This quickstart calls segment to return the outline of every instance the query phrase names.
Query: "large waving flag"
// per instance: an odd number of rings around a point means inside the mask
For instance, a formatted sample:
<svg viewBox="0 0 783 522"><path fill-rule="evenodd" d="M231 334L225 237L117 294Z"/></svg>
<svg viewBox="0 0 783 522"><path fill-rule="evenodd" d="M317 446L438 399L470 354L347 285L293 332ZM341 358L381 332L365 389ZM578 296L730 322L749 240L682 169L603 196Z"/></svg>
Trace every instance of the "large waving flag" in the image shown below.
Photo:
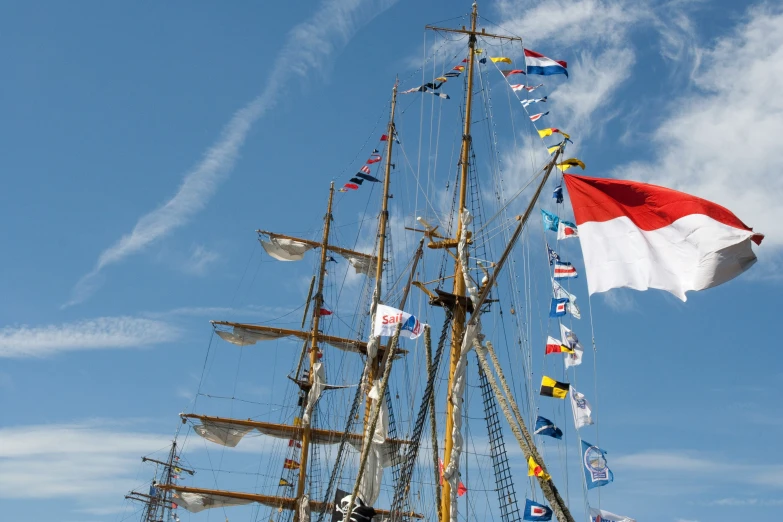
<svg viewBox="0 0 783 522"><path fill-rule="evenodd" d="M564 74L568 77L567 64L565 61L556 61L534 51L528 49L524 49L524 52L526 64L526 70L527 74L546 75Z"/></svg>
<svg viewBox="0 0 783 522"><path fill-rule="evenodd" d="M620 287L627 287L639 290L654 288L668 291L684 301L688 290L701 290L720 285L739 275L756 262L750 241L760 245L763 235L757 234L726 208L701 198L659 186L631 181L593 178L584 176L564 175L571 199L583 250L589 293L593 294Z"/></svg>

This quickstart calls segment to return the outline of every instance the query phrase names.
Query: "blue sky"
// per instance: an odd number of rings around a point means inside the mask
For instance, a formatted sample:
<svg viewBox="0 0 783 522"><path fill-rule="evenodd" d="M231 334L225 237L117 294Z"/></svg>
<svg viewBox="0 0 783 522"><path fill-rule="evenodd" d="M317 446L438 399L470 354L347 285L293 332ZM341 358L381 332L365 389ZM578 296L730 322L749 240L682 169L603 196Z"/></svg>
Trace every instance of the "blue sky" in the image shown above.
<svg viewBox="0 0 783 522"><path fill-rule="evenodd" d="M11 4L0 6L1 194L0 355L0 509L14 520L118 521L134 514L121 497L150 478L137 457L165 448L198 391L241 398L248 403L199 398L200 412L280 420L293 392L284 382L295 343L239 349L211 339L210 319L265 321L297 326L313 263L280 265L262 254L253 234L256 227L317 238L330 179L341 185L376 144L386 120L391 86L397 73L407 89L420 83L424 24L458 17L470 9L450 2L334 0L321 3L153 3L117 6L100 2ZM575 140L573 151L588 164L587 174L653 181L721 203L766 236L754 269L724 286L690 296L686 304L660 292L616 291L590 299L597 349L570 379L588 396L597 412L597 427L584 428L581 436L606 448L616 483L601 489L601 507L641 520L724 522L742 517L774 522L783 506L783 461L777 451L783 428L775 384L783 375L772 337L777 319L780 259L783 181L776 175L778 138L783 130L783 12L775 5L740 2L632 2L625 0L482 2L480 14L525 38L526 46L569 63L570 79L546 78L550 124L567 129ZM395 248L404 253L417 241L400 229L421 212L431 217L450 202L444 183L454 173L451 144L458 122L459 84L449 83L439 160L431 175L433 212L418 191L414 171L435 165L427 100L422 117L419 95L401 96L399 126L405 155L398 151L393 206ZM546 157L495 75L492 79L493 113L499 126L498 161L509 187L521 186ZM556 333L546 321L546 270L539 256L517 272L535 285L527 312L535 389L542 373L563 377L561 363L539 357L545 333ZM336 234L342 245L370 246L378 190L337 197ZM256 440L237 456L194 443L186 457L196 465L244 472L277 465L273 451ZM583 500L572 424L563 445L544 444L558 484L568 482L572 507L581 515ZM342 263L326 297L337 313L328 326L338 332L354 320L353 304L336 306L337 291L358 299L362 283ZM337 354L331 362L337 381L351 382L359 363ZM562 405L541 397L536 406L563 427L572 421ZM534 222L518 255L541 250L541 224ZM253 489L244 475L218 474L217 486ZM442 314L425 308L419 295L410 306L438 329ZM571 286L584 312L589 308L583 276ZM582 269L578 244L563 244L561 252ZM587 314L573 328L585 342L591 334ZM429 33L426 46L445 53L450 47ZM213 474L205 471L190 484L214 487ZM479 494L481 474L467 475L467 486ZM519 494L525 490L524 468L515 461ZM480 408L478 391L469 391L470 412ZM479 423L472 433L480 447L485 428ZM238 507L233 520L256 515ZM489 176L488 160L481 160L478 174Z"/></svg>

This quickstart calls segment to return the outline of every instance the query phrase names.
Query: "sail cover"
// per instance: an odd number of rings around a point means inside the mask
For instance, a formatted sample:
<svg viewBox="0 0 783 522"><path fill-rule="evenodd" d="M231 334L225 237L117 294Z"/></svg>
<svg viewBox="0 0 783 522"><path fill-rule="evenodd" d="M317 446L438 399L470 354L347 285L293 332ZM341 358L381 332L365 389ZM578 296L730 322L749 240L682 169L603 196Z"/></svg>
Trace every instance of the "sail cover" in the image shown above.
<svg viewBox="0 0 783 522"><path fill-rule="evenodd" d="M281 261L297 261L302 260L306 252L314 248L313 246L298 241L287 239L270 237L268 242L260 238L259 240L262 246L269 256Z"/></svg>
<svg viewBox="0 0 783 522"><path fill-rule="evenodd" d="M304 425L307 426L310 424L310 418L313 410L323 391L326 381L325 372L322 363L318 362L313 365L312 371L313 375L313 382L307 397L307 403L302 418Z"/></svg>
<svg viewBox="0 0 783 522"><path fill-rule="evenodd" d="M202 425L197 425L193 428L196 433L209 441L229 447L235 447L242 439L246 434L253 430L253 427L245 426L226 422L202 421Z"/></svg>
<svg viewBox="0 0 783 522"><path fill-rule="evenodd" d="M256 331L234 326L231 331L219 330L215 330L218 336L231 343L240 346L245 346L254 344L260 341L265 341L278 339L285 336L277 333Z"/></svg>
<svg viewBox="0 0 783 522"><path fill-rule="evenodd" d="M238 506L250 504L253 500L244 499L240 499L214 494L208 494L185 492L178 492L173 495L177 500L177 504L181 506L190 512L197 513L207 509L223 507Z"/></svg>

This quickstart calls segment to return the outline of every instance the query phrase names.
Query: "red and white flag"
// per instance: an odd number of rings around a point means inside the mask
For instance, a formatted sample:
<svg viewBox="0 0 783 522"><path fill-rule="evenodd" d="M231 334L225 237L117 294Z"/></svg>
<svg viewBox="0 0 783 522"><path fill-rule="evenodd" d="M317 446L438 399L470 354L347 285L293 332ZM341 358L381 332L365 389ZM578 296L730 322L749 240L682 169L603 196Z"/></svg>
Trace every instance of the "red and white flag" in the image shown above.
<svg viewBox="0 0 783 522"><path fill-rule="evenodd" d="M590 295L614 288L627 287L642 291L651 288L666 290L685 301L687 291L707 289L729 281L755 264L756 258L751 247L751 241L760 244L764 236L756 233L726 208L706 200L667 188L638 182L571 175L564 175L579 230Z"/></svg>

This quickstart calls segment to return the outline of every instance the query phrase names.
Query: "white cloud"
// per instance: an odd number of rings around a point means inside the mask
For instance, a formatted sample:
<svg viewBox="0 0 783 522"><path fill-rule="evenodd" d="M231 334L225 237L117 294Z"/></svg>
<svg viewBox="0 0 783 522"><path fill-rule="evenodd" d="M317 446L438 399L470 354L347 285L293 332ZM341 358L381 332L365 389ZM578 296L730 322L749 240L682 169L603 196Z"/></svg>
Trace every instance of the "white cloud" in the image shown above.
<svg viewBox="0 0 783 522"><path fill-rule="evenodd" d="M728 482L748 484L775 489L783 489L783 465L730 462L723 458L713 460L682 451L651 451L617 457L612 460L615 466L628 469L643 470L647 472L661 472L669 476L673 474L682 477L708 476Z"/></svg>
<svg viewBox="0 0 783 522"><path fill-rule="evenodd" d="M68 498L93 503L98 499L117 500L139 482L134 476L139 467L139 457L166 447L170 442L168 437L146 433L114 429L105 422L93 421L81 424L20 426L0 429L0 498Z"/></svg>
<svg viewBox="0 0 783 522"><path fill-rule="evenodd" d="M710 505L736 507L759 506L763 507L772 506L783 506L783 498L779 499L740 498L734 498L730 497L716 500L710 503Z"/></svg>
<svg viewBox="0 0 783 522"><path fill-rule="evenodd" d="M215 251L210 250L202 245L193 245L190 252L190 256L184 266L185 272L191 274L191 275L202 276L206 274L209 267L220 259L220 254Z"/></svg>
<svg viewBox="0 0 783 522"><path fill-rule="evenodd" d="M640 179L697 195L728 207L750 226L767 235L764 246L758 251L761 255L783 245L783 233L772 225L783 219L783 207L778 199L783 192L783 178L775 174L778 168L777 139L783 132L783 99L778 95L783 89L783 14L780 7L766 6L750 9L746 18L730 35L721 38L711 47L700 51L701 64L693 74L694 92L672 100L668 115L653 134L653 141L658 157L650 163L634 163L620 167L615 172L625 178Z"/></svg>
<svg viewBox="0 0 783 522"><path fill-rule="evenodd" d="M345 45L361 26L391 6L397 0L325 0L310 18L292 29L273 67L265 88L261 94L236 113L224 128L219 139L205 153L203 158L186 174L175 195L160 207L142 216L131 231L101 253L94 268L79 280L72 292L71 298L64 306L75 305L87 299L101 283L100 275L103 269L136 253L188 223L196 213L203 209L234 166L249 131L255 122L275 105L280 94L292 75L302 76L322 69L332 56Z"/></svg>
<svg viewBox="0 0 783 522"><path fill-rule="evenodd" d="M14 326L6 326L0 329L0 357L41 357L69 351L115 348L132 348L175 341L180 335L179 330L161 321L133 317L121 316L119 317L102 317L94 319L57 325L33 326L26 325Z"/></svg>

